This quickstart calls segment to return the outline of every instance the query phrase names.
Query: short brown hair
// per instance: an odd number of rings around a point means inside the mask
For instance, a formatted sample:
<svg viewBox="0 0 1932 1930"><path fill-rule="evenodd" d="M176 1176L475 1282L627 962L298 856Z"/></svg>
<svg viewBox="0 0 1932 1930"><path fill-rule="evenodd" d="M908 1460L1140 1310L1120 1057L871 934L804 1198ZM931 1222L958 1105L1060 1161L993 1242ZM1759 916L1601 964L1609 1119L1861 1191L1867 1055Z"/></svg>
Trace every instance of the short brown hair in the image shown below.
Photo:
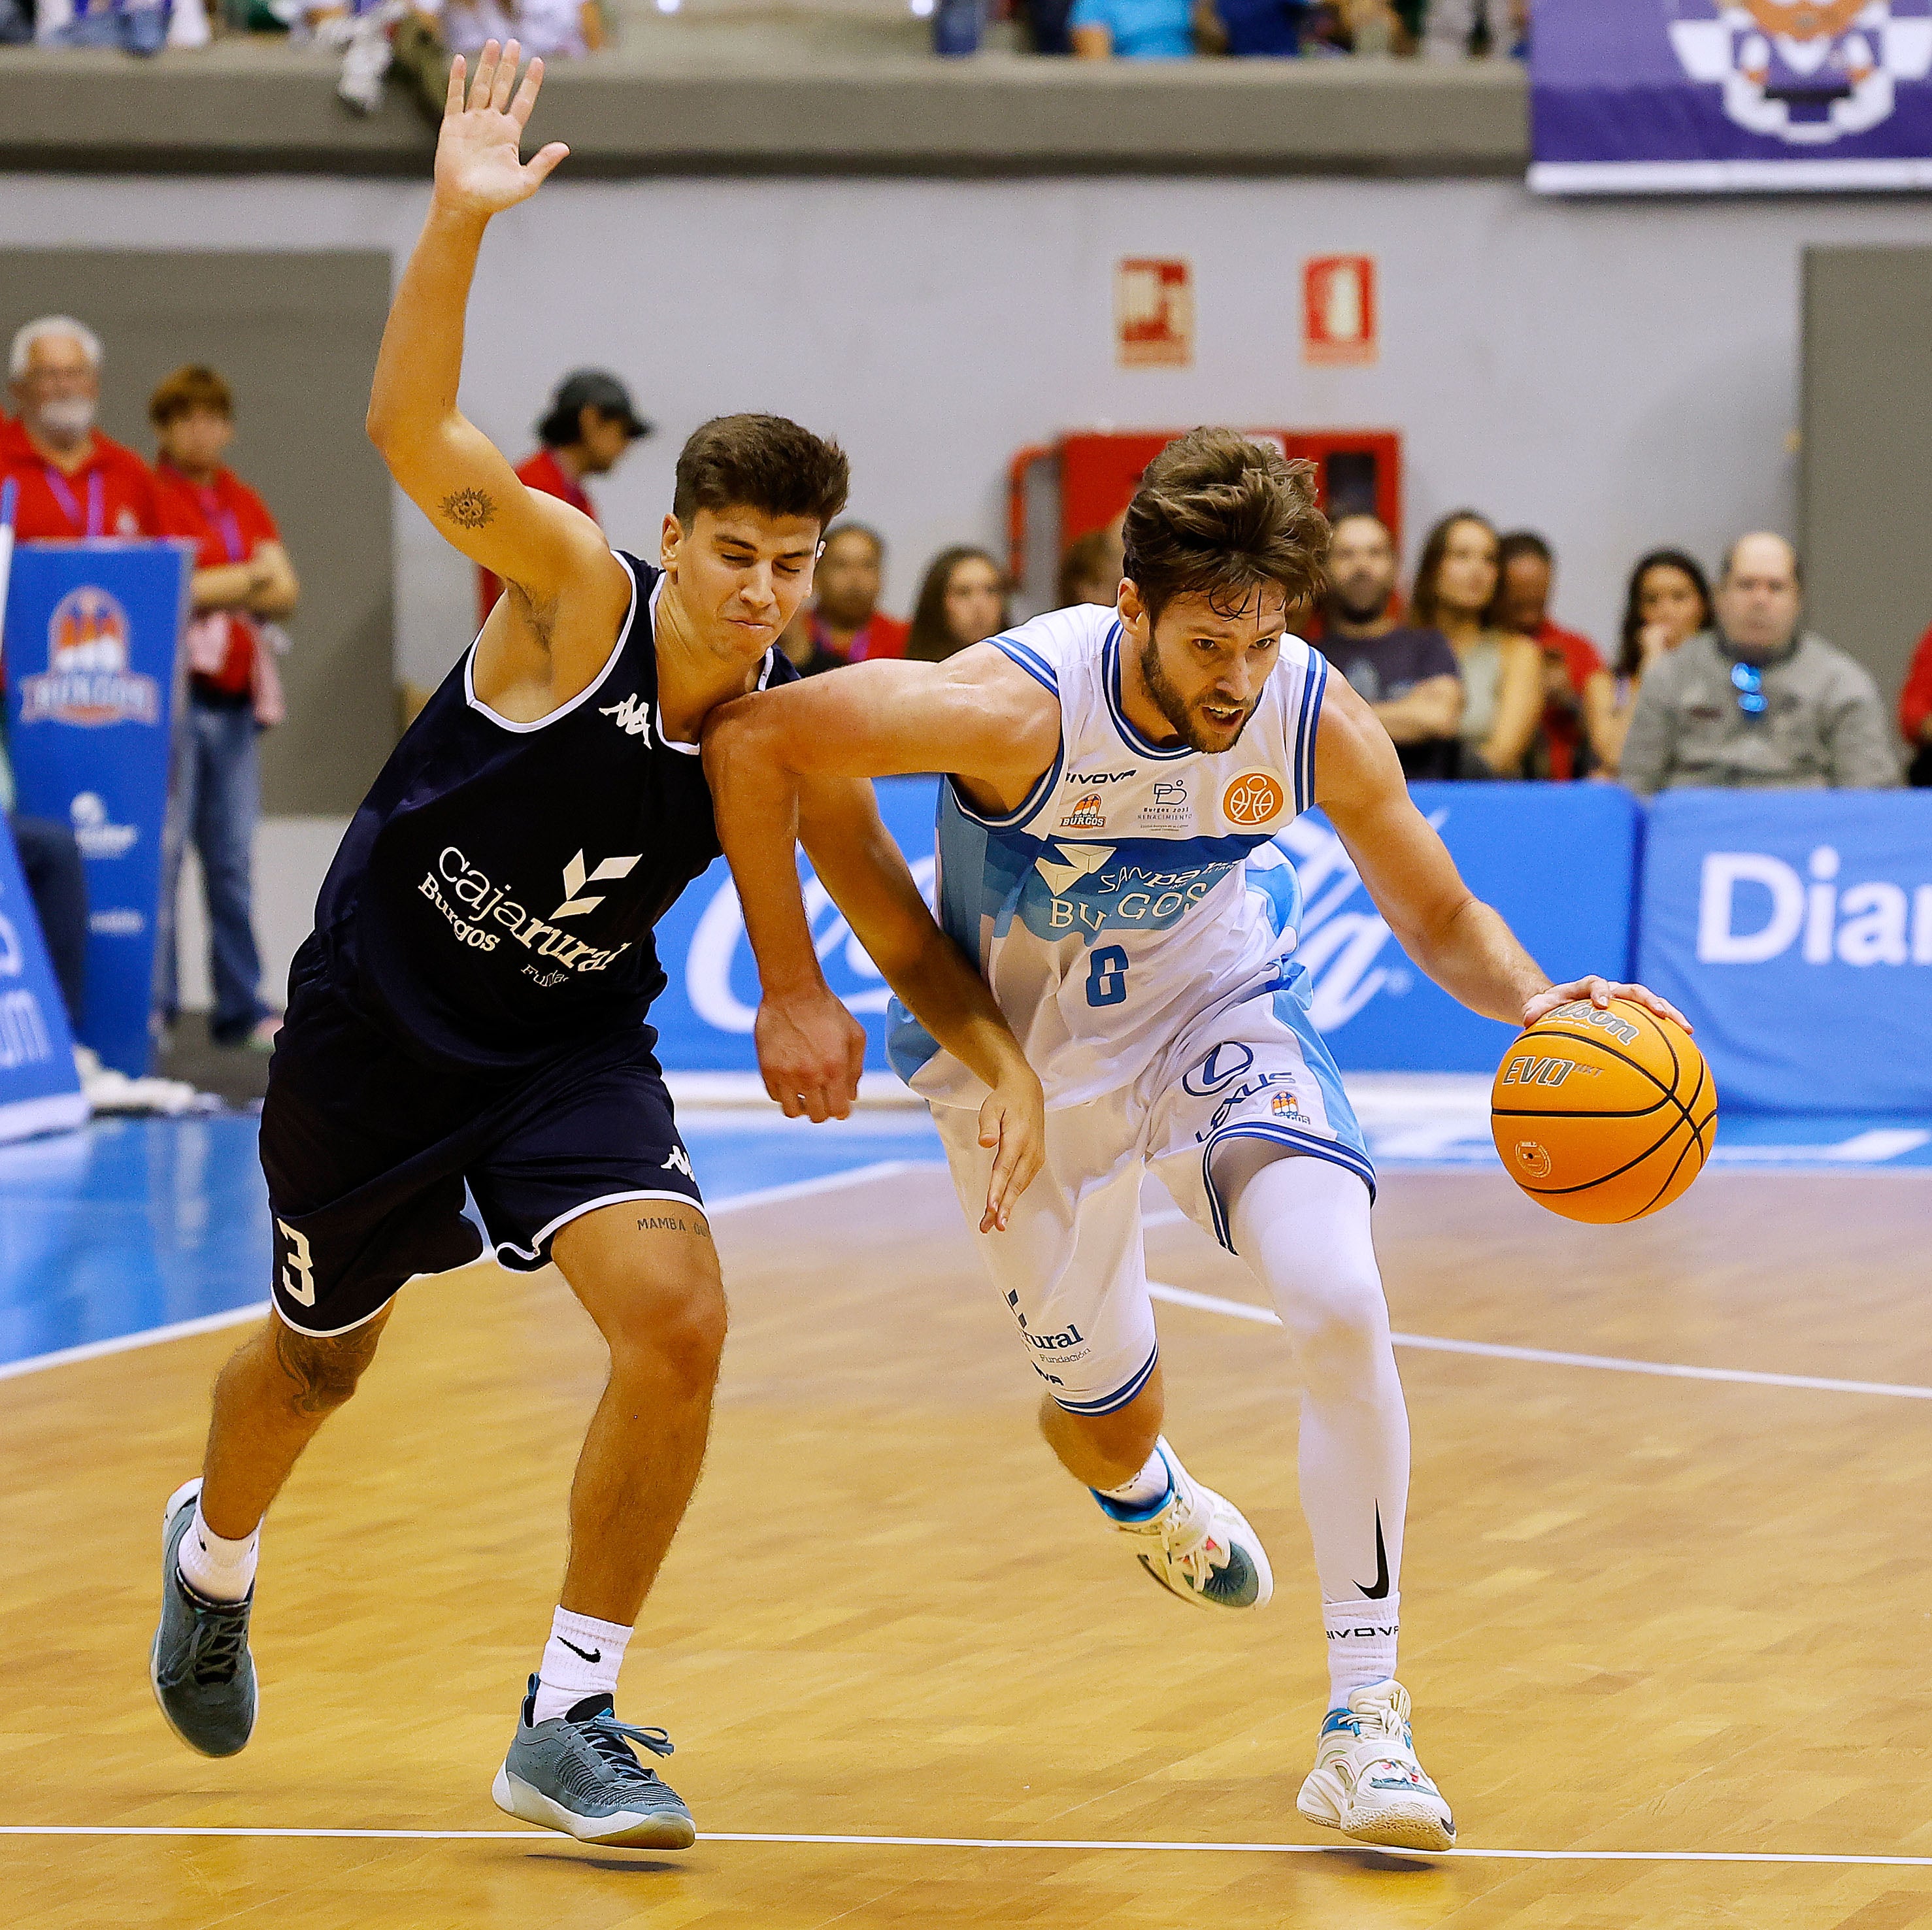
<svg viewBox="0 0 1932 1930"><path fill-rule="evenodd" d="M1124 573L1136 585L1151 620L1178 594L1204 594L1217 610L1239 608L1261 587L1271 584L1283 590L1291 609L1312 600L1322 588L1329 525L1315 503L1314 467L1228 429L1202 426L1168 444L1148 467L1125 515Z"/></svg>
<svg viewBox="0 0 1932 1930"><path fill-rule="evenodd" d="M812 518L824 530L844 509L849 489L849 463L840 446L785 419L765 414L746 413L713 419L700 426L686 442L676 461L673 513L688 530L700 509L718 513L734 507L749 508L769 516Z"/></svg>
<svg viewBox="0 0 1932 1930"><path fill-rule="evenodd" d="M154 427L163 429L178 417L204 409L232 420L233 412L232 393L224 380L214 370L204 365L188 364L178 369L156 388L150 398L148 413Z"/></svg>

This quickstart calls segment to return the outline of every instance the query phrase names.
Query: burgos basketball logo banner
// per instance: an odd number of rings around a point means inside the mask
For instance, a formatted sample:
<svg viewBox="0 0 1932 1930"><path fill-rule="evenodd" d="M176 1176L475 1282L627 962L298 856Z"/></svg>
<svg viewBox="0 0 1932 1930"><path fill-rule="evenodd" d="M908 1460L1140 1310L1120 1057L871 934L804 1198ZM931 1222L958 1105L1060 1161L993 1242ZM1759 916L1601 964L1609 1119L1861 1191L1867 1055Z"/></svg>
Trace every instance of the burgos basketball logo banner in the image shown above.
<svg viewBox="0 0 1932 1930"><path fill-rule="evenodd" d="M1538 0L1532 58L1534 188L1556 193L1752 190L1912 188L1932 186L1932 0Z"/></svg>
<svg viewBox="0 0 1932 1930"><path fill-rule="evenodd" d="M86 865L89 904L86 1006L80 1034L107 1064L134 1076L148 1070L150 1010L170 760L170 730L177 651L186 604L190 549L166 542L23 544L16 551L7 595L4 631L12 751L20 810L74 826Z"/></svg>

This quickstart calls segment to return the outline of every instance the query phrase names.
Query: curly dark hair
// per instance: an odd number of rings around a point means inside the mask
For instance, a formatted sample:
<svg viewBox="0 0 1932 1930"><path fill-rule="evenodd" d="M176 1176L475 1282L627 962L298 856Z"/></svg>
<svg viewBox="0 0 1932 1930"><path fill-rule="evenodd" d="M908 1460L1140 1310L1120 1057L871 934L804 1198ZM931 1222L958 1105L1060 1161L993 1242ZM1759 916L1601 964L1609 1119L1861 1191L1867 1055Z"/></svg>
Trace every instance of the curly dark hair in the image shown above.
<svg viewBox="0 0 1932 1930"><path fill-rule="evenodd" d="M717 513L735 507L750 508L768 516L815 518L822 530L829 527L845 506L849 488L849 463L842 448L786 419L766 414L746 413L712 419L695 431L685 444L676 462L673 514L687 530L700 508Z"/></svg>
<svg viewBox="0 0 1932 1930"><path fill-rule="evenodd" d="M1266 585L1282 589L1291 611L1312 602L1323 588L1330 526L1316 503L1314 467L1228 428L1201 427L1169 443L1148 467L1126 514L1124 530L1125 576L1134 582L1151 620L1177 595L1204 594L1220 614L1233 614Z"/></svg>

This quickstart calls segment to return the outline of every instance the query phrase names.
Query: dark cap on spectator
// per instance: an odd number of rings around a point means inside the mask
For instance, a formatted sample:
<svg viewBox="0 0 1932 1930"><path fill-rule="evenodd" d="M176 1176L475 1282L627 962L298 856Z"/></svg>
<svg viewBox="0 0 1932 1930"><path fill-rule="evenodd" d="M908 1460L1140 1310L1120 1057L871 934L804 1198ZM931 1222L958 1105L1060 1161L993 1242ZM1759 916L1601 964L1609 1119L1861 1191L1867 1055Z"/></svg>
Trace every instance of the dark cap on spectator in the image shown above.
<svg viewBox="0 0 1932 1930"><path fill-rule="evenodd" d="M538 426L538 434L546 446L562 446L577 441L580 433L580 411L588 406L605 416L621 421L633 440L652 434L654 425L638 414L628 389L617 377L604 370L584 369L570 373L559 385L547 413Z"/></svg>

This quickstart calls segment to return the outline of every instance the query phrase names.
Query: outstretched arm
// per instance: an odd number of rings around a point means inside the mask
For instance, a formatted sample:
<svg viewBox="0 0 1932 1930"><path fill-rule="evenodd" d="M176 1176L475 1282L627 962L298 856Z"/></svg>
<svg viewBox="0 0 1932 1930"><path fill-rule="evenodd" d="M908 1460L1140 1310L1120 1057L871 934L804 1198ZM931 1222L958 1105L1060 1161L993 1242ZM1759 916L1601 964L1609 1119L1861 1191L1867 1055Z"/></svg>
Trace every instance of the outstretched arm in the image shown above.
<svg viewBox="0 0 1932 1930"><path fill-rule="evenodd" d="M1375 904L1408 956L1434 980L1471 1010L1506 1022L1528 1025L1564 1001L1587 997L1604 1006L1614 998L1630 998L1689 1031L1688 1022L1666 1001L1642 987L1595 977L1556 986L1514 935L1500 914L1468 890L1441 839L1411 800L1393 746L1364 701L1340 678L1330 679L1323 703L1316 747L1317 800L1340 836Z"/></svg>
<svg viewBox="0 0 1932 1930"><path fill-rule="evenodd" d="M592 521L560 500L526 488L500 452L458 408L466 304L484 233L491 216L530 197L568 152L560 143L548 145L526 164L520 160L520 140L542 86L542 62L533 61L520 89L515 88L518 46L514 40L500 52L494 41L485 45L466 95L462 58L453 62L429 215L398 287L379 354L366 426L398 482L457 549L543 603L601 552L616 594L622 572Z"/></svg>
<svg viewBox="0 0 1932 1930"><path fill-rule="evenodd" d="M721 838L736 879L764 992L758 1037L768 1091L788 1111L843 1114L854 1090L850 1019L824 984L799 891L793 845L803 829L800 796L838 780L936 770L954 772L989 811L1012 809L1052 762L1058 746L1058 706L1052 696L999 652L982 646L940 665L893 662L870 662L736 701L712 712L705 726L704 758ZM828 842L814 830L812 845Z"/></svg>
<svg viewBox="0 0 1932 1930"><path fill-rule="evenodd" d="M880 818L871 785L861 778L806 779L800 794L800 836L818 877L894 991L940 1042L990 1088L980 1114L980 1143L996 1151L981 1231L1004 1229L1012 1202L1032 1180L1044 1156L1043 1091L986 986L964 953L938 926L918 890L904 857ZM758 1023L764 1029L775 1006L769 980ZM783 1104L788 1096L781 1090L771 1095Z"/></svg>

